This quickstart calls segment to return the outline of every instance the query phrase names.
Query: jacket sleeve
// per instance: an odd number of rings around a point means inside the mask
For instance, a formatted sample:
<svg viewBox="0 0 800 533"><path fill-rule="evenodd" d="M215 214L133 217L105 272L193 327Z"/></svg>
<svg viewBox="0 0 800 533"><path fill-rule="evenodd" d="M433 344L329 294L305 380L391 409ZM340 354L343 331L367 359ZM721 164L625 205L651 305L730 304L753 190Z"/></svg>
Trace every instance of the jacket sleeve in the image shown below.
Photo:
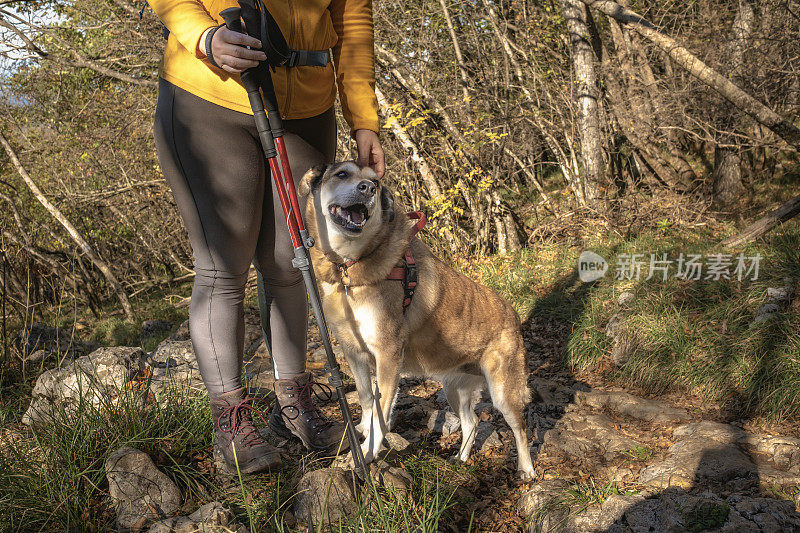
<svg viewBox="0 0 800 533"><path fill-rule="evenodd" d="M333 0L329 7L333 24L338 40L333 49L333 56L339 93L343 114L353 133L360 128L379 132L378 107L375 93L374 50L374 36L371 0Z"/></svg>
<svg viewBox="0 0 800 533"><path fill-rule="evenodd" d="M198 54L198 45L200 37L207 29L218 25L217 21L211 17L199 0L148 0L150 6L165 26L181 45L197 57L205 57Z"/></svg>

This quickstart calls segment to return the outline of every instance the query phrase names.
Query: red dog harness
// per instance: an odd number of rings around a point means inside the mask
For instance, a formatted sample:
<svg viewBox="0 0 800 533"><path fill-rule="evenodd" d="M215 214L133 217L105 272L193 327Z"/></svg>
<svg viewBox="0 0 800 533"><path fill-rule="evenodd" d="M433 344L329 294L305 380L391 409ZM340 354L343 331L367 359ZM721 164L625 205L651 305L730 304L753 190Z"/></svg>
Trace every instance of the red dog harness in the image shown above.
<svg viewBox="0 0 800 533"><path fill-rule="evenodd" d="M409 245L403 255L403 265L394 267L390 272L385 279L390 280L402 281L404 287L403 312L404 314L412 300L418 281L418 273L415 260ZM416 235L426 224L427 220L423 212L417 211L407 213L408 219L417 219L418 221L412 229L411 236L412 241ZM350 279L347 273L347 269L358 262L354 260L350 260L336 265L341 272L342 276L342 281L346 291L349 285Z"/></svg>
<svg viewBox="0 0 800 533"><path fill-rule="evenodd" d="M404 285L403 312L405 312L412 300L418 281L418 273L415 260L409 245L403 256L403 266L397 266L392 269L386 278L388 280L393 280L402 281ZM424 213L420 211L406 213L410 219L417 219L418 221L412 229L411 236L412 240L421 229L425 226L427 221Z"/></svg>

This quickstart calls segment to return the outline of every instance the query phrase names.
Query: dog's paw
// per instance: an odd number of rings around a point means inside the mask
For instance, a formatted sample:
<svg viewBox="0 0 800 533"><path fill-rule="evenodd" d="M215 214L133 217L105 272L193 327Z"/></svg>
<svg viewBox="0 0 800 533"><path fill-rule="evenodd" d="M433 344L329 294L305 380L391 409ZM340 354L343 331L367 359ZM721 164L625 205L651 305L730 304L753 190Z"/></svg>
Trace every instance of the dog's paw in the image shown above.
<svg viewBox="0 0 800 533"><path fill-rule="evenodd" d="M532 469L528 470L518 470L519 475L523 482L528 482L533 481L536 477L535 471Z"/></svg>

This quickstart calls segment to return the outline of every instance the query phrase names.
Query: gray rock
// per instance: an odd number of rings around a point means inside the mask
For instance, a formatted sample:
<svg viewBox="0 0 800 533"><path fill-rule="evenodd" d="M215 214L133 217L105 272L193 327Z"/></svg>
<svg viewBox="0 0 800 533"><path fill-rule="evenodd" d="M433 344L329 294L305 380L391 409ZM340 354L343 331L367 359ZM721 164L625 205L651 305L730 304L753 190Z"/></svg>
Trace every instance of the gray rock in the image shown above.
<svg viewBox="0 0 800 533"><path fill-rule="evenodd" d="M297 486L294 504L294 513L297 518L305 521L310 526L336 525L347 522L348 516L357 510L355 476L350 472L337 468L324 468L304 474Z"/></svg>
<svg viewBox="0 0 800 533"><path fill-rule="evenodd" d="M86 408L102 410L119 401L124 385L132 375L143 368L144 353L140 348L128 347L102 347L63 366L45 372L39 376L31 394L32 398L30 406L23 416L21 421L26 425L53 420L54 417L64 416L69 417L75 414L81 405Z"/></svg>
<svg viewBox="0 0 800 533"><path fill-rule="evenodd" d="M635 300L635 294L631 291L623 291L618 298L618 304L623 307L630 307Z"/></svg>
<svg viewBox="0 0 800 533"><path fill-rule="evenodd" d="M754 323L759 323L764 322L775 316L781 308L778 304L774 303L765 303L760 306L757 311Z"/></svg>
<svg viewBox="0 0 800 533"><path fill-rule="evenodd" d="M790 285L786 285L788 286L773 288L767 288L767 299L772 302L781 304L786 305L791 302L794 295L794 288Z"/></svg>
<svg viewBox="0 0 800 533"><path fill-rule="evenodd" d="M752 452L766 456L767 460L774 464L775 468L796 474L800 474L800 439L792 437L774 436L755 436L747 433L741 440Z"/></svg>
<svg viewBox="0 0 800 533"><path fill-rule="evenodd" d="M200 393L204 390L203 384L193 347L190 340L175 341L170 339L162 342L157 346L147 359L147 363L151 368L152 377L150 383L150 391L159 399L171 394L184 394L189 391Z"/></svg>
<svg viewBox="0 0 800 533"><path fill-rule="evenodd" d="M452 412L448 410L436 410L431 413L427 423L427 428L431 431L441 432L445 437L459 430L461 426L460 419Z"/></svg>
<svg viewBox="0 0 800 533"><path fill-rule="evenodd" d="M605 332L606 336L613 339L625 326L625 320L624 316L620 313L615 313L609 320L606 326Z"/></svg>
<svg viewBox="0 0 800 533"><path fill-rule="evenodd" d="M476 431L476 444L478 445L481 452L486 452L493 448L498 448L503 446L502 440L492 424L486 421L482 421L478 423Z"/></svg>
<svg viewBox="0 0 800 533"><path fill-rule="evenodd" d="M746 520L755 524L759 531L769 532L800 531L800 516L795 509L794 502L769 498L752 498L736 494L729 497L727 502L730 506L731 510Z"/></svg>
<svg viewBox="0 0 800 533"><path fill-rule="evenodd" d="M410 444L405 438L398 434L393 432L388 432L384 437L384 441L387 447L391 450L396 453L405 451L409 448Z"/></svg>
<svg viewBox="0 0 800 533"><path fill-rule="evenodd" d="M174 327L174 323L170 321L155 319L151 320L146 320L142 322L142 327L140 335L140 340L144 341L145 340L168 332Z"/></svg>
<svg viewBox="0 0 800 533"><path fill-rule="evenodd" d="M247 533L248 529L236 521L232 511L219 502L215 501L204 505L189 516L175 517L166 519L152 524L149 529L149 533Z"/></svg>
<svg viewBox="0 0 800 533"><path fill-rule="evenodd" d="M88 354L101 346L95 342L84 342L77 338L73 331L66 330L45 325L37 322L33 322L15 333L13 340L14 347L18 350L22 357L28 360L36 351L45 350L41 357L51 356L55 358L66 358L70 359Z"/></svg>
<svg viewBox="0 0 800 533"><path fill-rule="evenodd" d="M651 465L641 471L639 479L640 483L661 487L676 486L689 489L701 481L724 483L737 479L749 479L757 476L759 470L748 455L743 452L737 443L744 438L744 432L731 425L705 421L682 425L675 429L672 436L678 441L670 447L664 461Z"/></svg>
<svg viewBox="0 0 800 533"><path fill-rule="evenodd" d="M184 321L170 337L169 340L176 341L181 341L190 340L189 321L188 319Z"/></svg>
<svg viewBox="0 0 800 533"><path fill-rule="evenodd" d="M555 427L545 433L541 452L548 454L563 454L572 459L582 459L592 462L609 463L626 458L631 450L641 447L640 443L623 435L613 427L613 421L603 414L590 414L579 412L568 412L556 423Z"/></svg>
<svg viewBox="0 0 800 533"><path fill-rule="evenodd" d="M153 350L148 359L148 364L154 367L160 367L177 366L185 364L189 364L197 366L196 359L191 340L187 340L177 341L169 339L162 342Z"/></svg>
<svg viewBox="0 0 800 533"><path fill-rule="evenodd" d="M569 513L569 505L565 503L567 492L570 488L570 484L564 479L552 479L540 482L524 493L519 499L517 505L521 514L529 518L533 531L554 531L562 524Z"/></svg>
<svg viewBox="0 0 800 533"><path fill-rule="evenodd" d="M178 511L183 503L180 491L173 481L158 469L147 454L130 447L122 447L106 459L105 470L109 485L109 493L114 504L117 517L117 526L120 531L139 532L152 522L166 518Z"/></svg>
<svg viewBox="0 0 800 533"><path fill-rule="evenodd" d="M691 419L690 414L684 410L670 407L661 402L640 398L621 391L606 391L594 390L590 392L575 392L574 400L577 404L588 406L599 410L608 409L620 414L640 420L662 425L669 425L684 422Z"/></svg>
<svg viewBox="0 0 800 533"><path fill-rule="evenodd" d="M391 466L384 459L370 464L370 470L371 476L383 486L390 489L398 491L406 491L411 487L413 480L410 474L402 467Z"/></svg>

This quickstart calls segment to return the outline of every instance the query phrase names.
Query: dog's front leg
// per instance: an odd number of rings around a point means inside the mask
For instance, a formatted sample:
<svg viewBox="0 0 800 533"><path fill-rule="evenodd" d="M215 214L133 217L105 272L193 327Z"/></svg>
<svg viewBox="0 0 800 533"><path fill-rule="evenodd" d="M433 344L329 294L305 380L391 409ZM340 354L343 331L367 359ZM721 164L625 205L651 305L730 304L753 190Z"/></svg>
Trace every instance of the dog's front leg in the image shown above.
<svg viewBox="0 0 800 533"><path fill-rule="evenodd" d="M380 450L384 436L389 430L389 423L391 415L391 411L397 391L401 360L399 351L391 355L376 356L376 383L372 408L372 419L361 448L366 462L372 461L377 455Z"/></svg>
<svg viewBox="0 0 800 533"><path fill-rule="evenodd" d="M353 355L346 353L346 358L352 372L356 387L361 411L361 420L356 426L356 430L364 437L368 436L373 410L374 395L369 363L366 359L369 355L361 353Z"/></svg>

